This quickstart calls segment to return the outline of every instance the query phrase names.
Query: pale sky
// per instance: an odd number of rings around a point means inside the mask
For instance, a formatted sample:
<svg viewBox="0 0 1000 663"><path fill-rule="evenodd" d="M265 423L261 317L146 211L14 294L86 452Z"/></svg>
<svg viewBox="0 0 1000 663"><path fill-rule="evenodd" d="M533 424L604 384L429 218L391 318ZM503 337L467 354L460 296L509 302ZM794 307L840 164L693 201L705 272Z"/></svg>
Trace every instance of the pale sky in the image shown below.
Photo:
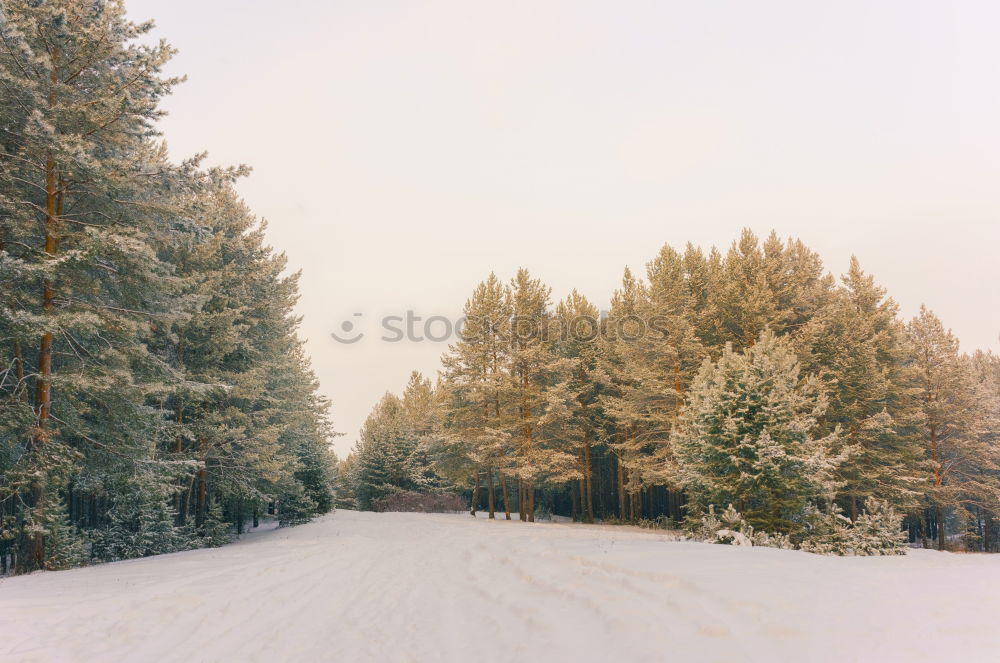
<svg viewBox="0 0 1000 663"><path fill-rule="evenodd" d="M728 246L742 227L801 238L839 276L853 252L910 316L925 302L962 340L964 349L1000 349L996 254L1000 229L1000 6L994 2L754 2L418 1L125 0L133 20L157 19L157 33L181 51L167 71L190 76L166 102L162 129L176 160L207 149L212 164L249 163L255 172L238 186L252 210L269 221L268 239L303 274L298 312L322 391L332 399L338 454L346 456L371 405L387 390L399 391L413 368L434 376L444 343L380 342L381 315L458 315L469 292L492 270L506 279L521 265L552 286L557 299L575 287L604 309L627 264L640 272L664 243ZM356 344L338 344L330 336L347 318L368 335Z"/></svg>

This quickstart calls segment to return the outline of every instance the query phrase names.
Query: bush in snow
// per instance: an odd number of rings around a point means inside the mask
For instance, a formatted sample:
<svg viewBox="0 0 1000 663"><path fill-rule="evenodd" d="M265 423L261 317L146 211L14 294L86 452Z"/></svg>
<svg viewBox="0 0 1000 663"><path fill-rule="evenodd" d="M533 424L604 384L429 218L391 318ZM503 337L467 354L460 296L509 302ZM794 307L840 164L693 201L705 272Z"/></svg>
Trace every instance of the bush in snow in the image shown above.
<svg viewBox="0 0 1000 663"><path fill-rule="evenodd" d="M216 500L212 500L208 507L205 519L201 529L201 538L200 543L205 547L218 547L232 542L234 534L234 527L225 517L220 503Z"/></svg>
<svg viewBox="0 0 1000 663"><path fill-rule="evenodd" d="M716 513L714 505L709 505L707 514L690 517L686 524L693 538L701 541L729 545L774 547L772 548L790 549L794 547L787 535L759 531L755 530L731 504L720 514Z"/></svg>
<svg viewBox="0 0 1000 663"><path fill-rule="evenodd" d="M905 535L901 530L901 517L886 502L869 497L865 503L865 510L853 524L835 505L826 513L813 506L808 509L805 517L808 534L798 548L803 551L829 555L855 555L859 556L900 555L907 553Z"/></svg>
<svg viewBox="0 0 1000 663"><path fill-rule="evenodd" d="M45 512L46 536L44 540L45 556L45 568L49 570L60 570L82 565L87 562L87 556L84 538L75 526L70 524L64 501L50 493L45 502Z"/></svg>
<svg viewBox="0 0 1000 663"><path fill-rule="evenodd" d="M715 504L709 504L707 513L702 514L693 509L685 522L685 527L690 533L695 540L706 542L716 542L717 538L717 532L723 529L729 529L723 525L721 518L715 513Z"/></svg>
<svg viewBox="0 0 1000 663"><path fill-rule="evenodd" d="M169 506L169 492L173 489L152 476L142 475L132 478L128 483L111 491L111 507L108 512L106 525L92 534L94 557L106 561L113 561L178 551L196 547L193 541L193 533L189 528L175 526L176 512Z"/></svg>
<svg viewBox="0 0 1000 663"><path fill-rule="evenodd" d="M835 505L828 511L823 511L814 505L808 505L803 516L806 534L797 547L801 551L827 555L876 556L906 554L906 536L901 530L901 517L886 502L873 498L867 498L863 514L854 523L845 517ZM705 542L733 545L770 547L784 549L797 548L788 535L756 531L731 504L720 515L710 504L707 514L690 516L686 524L694 539Z"/></svg>
<svg viewBox="0 0 1000 663"><path fill-rule="evenodd" d="M905 555L907 550L907 538L901 527L902 517L885 501L874 498L868 498L865 503L865 511L854 523L853 543L856 555Z"/></svg>
<svg viewBox="0 0 1000 663"><path fill-rule="evenodd" d="M677 530L677 524L671 517L664 515L660 515L653 519L643 518L638 520L635 524L639 527L645 529Z"/></svg>
<svg viewBox="0 0 1000 663"><path fill-rule="evenodd" d="M463 511L467 508L464 500L456 494L429 494L410 491L401 491L372 501L372 510L382 512L412 512L441 513Z"/></svg>
<svg viewBox="0 0 1000 663"><path fill-rule="evenodd" d="M317 511L317 505L299 484L294 484L278 499L278 513L279 527L283 527L306 523L310 521Z"/></svg>

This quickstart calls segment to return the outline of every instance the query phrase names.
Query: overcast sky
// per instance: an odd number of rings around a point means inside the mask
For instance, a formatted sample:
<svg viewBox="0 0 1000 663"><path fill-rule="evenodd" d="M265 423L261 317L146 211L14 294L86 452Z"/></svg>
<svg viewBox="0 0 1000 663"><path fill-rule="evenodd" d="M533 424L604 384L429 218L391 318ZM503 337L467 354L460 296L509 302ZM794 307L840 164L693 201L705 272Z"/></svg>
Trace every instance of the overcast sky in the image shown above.
<svg viewBox="0 0 1000 663"><path fill-rule="evenodd" d="M348 452L370 407L386 389L399 391L412 368L434 375L444 343L381 342L381 315L457 316L471 289L492 270L506 278L523 265L552 286L557 299L575 287L604 309L626 264L640 271L664 243L728 246L742 227L801 238L839 276L853 252L910 316L925 302L962 338L964 349L1000 348L1000 295L996 284L1000 211L1000 5L994 2L755 2L417 1L126 0L133 20L157 19L157 32L180 50L168 72L190 76L165 103L163 131L175 159L208 149L212 164L249 163L255 170L238 188L254 211L269 221L268 240L303 272L299 309L315 370L332 402L340 455ZM346 319L367 336L352 345L333 341Z"/></svg>

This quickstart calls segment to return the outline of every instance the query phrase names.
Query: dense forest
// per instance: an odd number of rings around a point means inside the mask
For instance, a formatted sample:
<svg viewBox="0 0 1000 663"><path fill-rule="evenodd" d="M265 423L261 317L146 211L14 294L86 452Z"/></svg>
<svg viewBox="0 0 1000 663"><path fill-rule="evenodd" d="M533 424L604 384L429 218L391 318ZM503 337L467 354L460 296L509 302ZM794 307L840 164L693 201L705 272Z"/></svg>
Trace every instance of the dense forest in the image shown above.
<svg viewBox="0 0 1000 663"><path fill-rule="evenodd" d="M252 520L271 512L283 523L301 522L332 508L333 459L327 410L296 333L297 275L285 275L285 259L264 245L263 228L232 188L245 168L204 168L200 156L177 164L169 160L156 130L160 101L179 80L160 73L173 52L167 44L142 45L152 25L128 22L121 2L5 0L0 7L0 458L0 573L62 568L95 560L113 560L223 543Z"/></svg>
<svg viewBox="0 0 1000 663"><path fill-rule="evenodd" d="M474 290L464 307L465 324L458 341L449 346L436 382L414 373L400 397L388 393L371 411L352 454L341 463L342 503L362 509L438 509L441 495L461 495L476 510L531 522L541 515L559 514L583 521L626 521L667 525L735 522L780 541L821 552L836 530L878 526L905 532L911 543L948 549L997 551L1000 501L1000 359L988 352L962 353L957 338L925 307L913 320L901 321L896 304L854 258L839 281L826 272L819 256L797 240L783 241L773 233L763 242L747 229L727 251L664 247L647 266L644 280L627 271L605 314L575 290L553 305L550 289L522 268L508 283L492 274Z"/></svg>

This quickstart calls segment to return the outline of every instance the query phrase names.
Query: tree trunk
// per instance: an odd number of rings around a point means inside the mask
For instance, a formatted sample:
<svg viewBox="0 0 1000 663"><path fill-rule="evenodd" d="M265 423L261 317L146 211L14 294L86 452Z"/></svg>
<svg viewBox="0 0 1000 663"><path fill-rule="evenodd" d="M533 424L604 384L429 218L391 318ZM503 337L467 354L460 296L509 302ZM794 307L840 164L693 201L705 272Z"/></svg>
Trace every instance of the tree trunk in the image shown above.
<svg viewBox="0 0 1000 663"><path fill-rule="evenodd" d="M580 519L583 520L579 515L578 506L579 508L579 500L582 493L578 491L576 484L570 481L570 492L571 516L572 522L576 522Z"/></svg>
<svg viewBox="0 0 1000 663"><path fill-rule="evenodd" d="M521 380L521 411L523 428L522 429L522 456L531 452L533 431L530 419L531 413L531 409L528 400L528 394L530 385L530 381L527 372L523 372ZM528 522L534 522L534 489L533 482L529 481L524 488L525 505L524 512L526 514Z"/></svg>
<svg viewBox="0 0 1000 663"><path fill-rule="evenodd" d="M206 455L207 443L204 437L199 440L199 447L202 457L202 464L198 472L198 486L196 516L196 525L199 529L204 525L207 513L207 504L206 500L207 494L207 459Z"/></svg>
<svg viewBox="0 0 1000 663"><path fill-rule="evenodd" d="M18 398L23 402L27 402L28 395L25 383L25 375L22 348L19 341L14 341L14 348L15 372L15 377L17 381L17 387L15 392Z"/></svg>
<svg viewBox="0 0 1000 663"><path fill-rule="evenodd" d="M196 482L198 477L197 474L193 474L188 484L187 490L184 492L181 507L181 517L184 522L189 515L191 510L190 508Z"/></svg>
<svg viewBox="0 0 1000 663"><path fill-rule="evenodd" d="M51 410L51 389L53 332L47 328L41 335L35 393L35 402L37 417L28 450L37 450L45 444L49 435L48 428ZM56 165L54 158L51 154L47 157L45 169L46 215L44 230L44 250L47 261L55 260L57 253L58 212L57 208ZM40 533L22 534L21 551L19 558L19 572L30 572L44 567L44 535ZM44 515L41 510L44 499L44 473L34 475L23 500L32 522L38 524ZM51 280L47 275L43 280L42 305L47 327L52 324L51 317L54 305L54 292ZM56 82L56 61L58 57L58 48L53 54L52 84ZM50 107L55 105L54 88L49 98Z"/></svg>
<svg viewBox="0 0 1000 663"><path fill-rule="evenodd" d="M42 335L40 340L35 399L37 417L30 444L30 450L38 450L46 443L49 434L48 427L51 410L51 385L53 333L47 330ZM46 202L45 251L47 259L51 261L56 257L57 249L56 172L55 160L50 156L46 162ZM27 572L42 569L44 565L44 535L40 533L22 534L21 552L19 556L20 572ZM44 487L45 475L36 474L29 485L24 501L32 522L37 524L43 517ZM54 295L51 280L46 277L43 281L42 306L48 325L53 311Z"/></svg>
<svg viewBox="0 0 1000 663"><path fill-rule="evenodd" d="M476 515L476 510L477 504L479 497L480 483L481 477L478 471L475 478L475 484L471 499L470 506L470 515L474 518Z"/></svg>
<svg viewBox="0 0 1000 663"><path fill-rule="evenodd" d="M243 504L242 499L235 500L234 515L234 522L238 536L243 534L244 521Z"/></svg>
<svg viewBox="0 0 1000 663"><path fill-rule="evenodd" d="M207 472L204 467L198 471L198 486L196 512L196 527L201 528L205 523L207 512L207 505L206 501L207 493Z"/></svg>
<svg viewBox="0 0 1000 663"><path fill-rule="evenodd" d="M929 429L931 453L931 459L933 464L934 482L935 489L939 491L943 484L943 478L942 465L939 459L938 438L937 426L931 425ZM938 541L938 549L942 551L946 548L944 519L943 514L943 508L937 504L935 512L935 518L937 527ZM940 494L936 494L935 501L941 498Z"/></svg>
<svg viewBox="0 0 1000 663"><path fill-rule="evenodd" d="M519 520L523 522L526 521L526 494L523 480L519 477L518 480L518 498Z"/></svg>
<svg viewBox="0 0 1000 663"><path fill-rule="evenodd" d="M592 480L591 455L591 451L588 431L585 435L584 446L584 475L581 487L584 491L582 497L583 516L584 522L590 523L594 523L593 497Z"/></svg>
<svg viewBox="0 0 1000 663"><path fill-rule="evenodd" d="M626 520L625 484L624 481L624 468L620 456L616 456L617 464L618 493L619 509L619 516L622 521Z"/></svg>
<svg viewBox="0 0 1000 663"><path fill-rule="evenodd" d="M505 520L511 520L511 515L507 479L505 474L501 471L500 475L501 489L505 515Z"/></svg>
<svg viewBox="0 0 1000 663"><path fill-rule="evenodd" d="M182 437L179 430L179 426L183 424L183 406L179 398L175 407L175 421L178 426L178 431L175 437L174 452L179 460L183 448ZM174 502L178 525L184 526L185 521L185 516L182 510L182 506L184 487L182 482L174 496Z"/></svg>
<svg viewBox="0 0 1000 663"><path fill-rule="evenodd" d="M488 519L495 519L495 494L493 470L491 467L488 472Z"/></svg>
<svg viewBox="0 0 1000 663"><path fill-rule="evenodd" d="M983 549L983 551L987 553L992 552L992 534L993 520L991 512L985 510L984 515Z"/></svg>

